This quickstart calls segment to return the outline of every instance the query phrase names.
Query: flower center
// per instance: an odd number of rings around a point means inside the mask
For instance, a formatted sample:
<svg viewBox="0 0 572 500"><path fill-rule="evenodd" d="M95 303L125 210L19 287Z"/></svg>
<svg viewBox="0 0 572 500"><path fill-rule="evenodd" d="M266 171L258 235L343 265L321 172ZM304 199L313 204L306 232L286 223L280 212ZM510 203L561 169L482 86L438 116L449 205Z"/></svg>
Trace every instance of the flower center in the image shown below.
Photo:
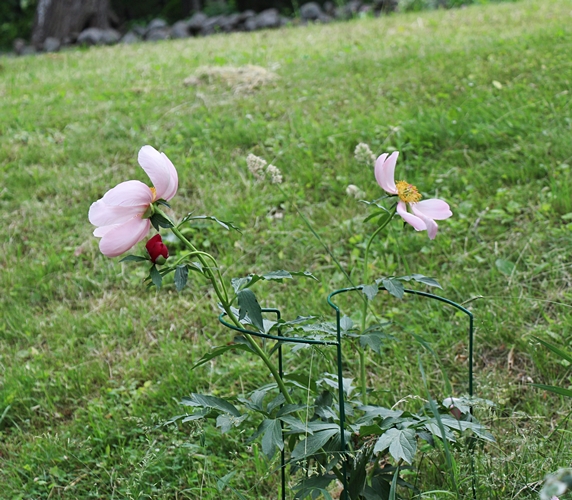
<svg viewBox="0 0 572 500"><path fill-rule="evenodd" d="M156 199L156 188L154 187L150 187L150 189L152 193L153 196L152 201L153 203Z"/></svg>
<svg viewBox="0 0 572 500"><path fill-rule="evenodd" d="M407 203L414 203L419 202L422 198L422 196L414 185L408 183L408 182L402 180L395 183L398 193L399 198L403 201Z"/></svg>

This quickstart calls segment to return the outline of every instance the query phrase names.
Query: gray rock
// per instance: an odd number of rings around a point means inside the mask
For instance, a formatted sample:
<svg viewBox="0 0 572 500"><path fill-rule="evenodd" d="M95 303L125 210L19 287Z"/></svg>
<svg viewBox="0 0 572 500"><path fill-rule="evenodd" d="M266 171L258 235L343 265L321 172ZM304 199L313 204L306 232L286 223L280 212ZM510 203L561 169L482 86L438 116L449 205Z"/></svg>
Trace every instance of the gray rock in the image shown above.
<svg viewBox="0 0 572 500"><path fill-rule="evenodd" d="M271 8L272 9L267 9L261 12L254 18L256 25L256 29L262 29L275 28L281 26L281 20L280 15L277 9Z"/></svg>
<svg viewBox="0 0 572 500"><path fill-rule="evenodd" d="M168 26L167 22L164 20L159 18L155 18L157 19L154 19L148 24L146 29L147 31L148 32L152 30L163 28L167 28Z"/></svg>
<svg viewBox="0 0 572 500"><path fill-rule="evenodd" d="M77 42L78 45L85 45L89 46L106 44L108 45L116 43L120 40L121 36L116 30L112 29L87 28L78 35Z"/></svg>
<svg viewBox="0 0 572 500"><path fill-rule="evenodd" d="M108 45L116 44L120 41L121 37L120 33L114 29L110 28L106 29L101 31L103 31L101 40L103 44Z"/></svg>
<svg viewBox="0 0 572 500"><path fill-rule="evenodd" d="M322 8L315 2L310 2L303 4L300 8L300 15L303 20L311 21L315 21L319 19L323 14Z"/></svg>
<svg viewBox="0 0 572 500"><path fill-rule="evenodd" d="M245 31L249 32L254 31L257 29L257 25L256 16L254 16L246 19L242 25L244 30Z"/></svg>
<svg viewBox="0 0 572 500"><path fill-rule="evenodd" d="M147 28L144 26L140 25L136 25L132 27L131 31L139 37L142 38L144 37L147 31Z"/></svg>
<svg viewBox="0 0 572 500"><path fill-rule="evenodd" d="M30 45L26 45L23 50L21 55L24 56L28 55L32 55L36 54L36 49L34 46Z"/></svg>
<svg viewBox="0 0 572 500"><path fill-rule="evenodd" d="M141 41L141 37L138 35L133 31L129 31L123 37L122 36L121 43L126 44L130 44L137 43Z"/></svg>
<svg viewBox="0 0 572 500"><path fill-rule="evenodd" d="M103 30L96 28L87 28L80 33L77 39L77 45L85 45L89 46L102 44L103 34Z"/></svg>
<svg viewBox="0 0 572 500"><path fill-rule="evenodd" d="M202 12L196 12L187 22L187 27L191 34L195 35L200 33L208 19L208 16Z"/></svg>
<svg viewBox="0 0 572 500"><path fill-rule="evenodd" d="M319 17L318 22L326 24L331 22L335 19L333 17L325 13L324 13Z"/></svg>
<svg viewBox="0 0 572 500"><path fill-rule="evenodd" d="M166 27L160 27L148 30L145 36L145 41L155 41L166 40L170 38L170 29L167 25Z"/></svg>
<svg viewBox="0 0 572 500"><path fill-rule="evenodd" d="M13 45L13 49L17 56L18 55L22 55L24 50L26 46L26 42L24 39L18 38L14 40Z"/></svg>
<svg viewBox="0 0 572 500"><path fill-rule="evenodd" d="M239 14L239 23L243 23L247 20L256 16L256 13L252 10L247 10Z"/></svg>
<svg viewBox="0 0 572 500"><path fill-rule="evenodd" d="M335 7L334 3L330 1L326 1L323 6L323 9L326 15L333 17L335 12Z"/></svg>
<svg viewBox="0 0 572 500"><path fill-rule="evenodd" d="M43 50L46 52L58 52L61 46L61 43L59 39L54 37L48 37L44 40L43 45Z"/></svg>
<svg viewBox="0 0 572 500"><path fill-rule="evenodd" d="M231 32L236 31L240 23L240 14L237 13L223 16L219 23L221 31L228 33Z"/></svg>
<svg viewBox="0 0 572 500"><path fill-rule="evenodd" d="M224 17L225 16L220 15L216 16L210 17L205 21L199 35L205 36L217 33L221 31L221 22Z"/></svg>
<svg viewBox="0 0 572 500"><path fill-rule="evenodd" d="M186 38L190 35L188 27L188 23L184 21L176 21L171 28L171 38L175 39Z"/></svg>

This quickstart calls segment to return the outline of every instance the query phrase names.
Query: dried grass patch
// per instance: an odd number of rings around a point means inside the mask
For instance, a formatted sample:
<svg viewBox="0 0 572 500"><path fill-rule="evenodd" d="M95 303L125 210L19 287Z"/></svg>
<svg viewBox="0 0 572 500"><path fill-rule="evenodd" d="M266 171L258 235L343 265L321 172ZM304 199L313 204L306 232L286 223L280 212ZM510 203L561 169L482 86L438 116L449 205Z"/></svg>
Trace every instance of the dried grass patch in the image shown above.
<svg viewBox="0 0 572 500"><path fill-rule="evenodd" d="M210 85L211 86L223 84L229 88L236 94L251 93L265 85L273 83L280 78L277 74L260 66L252 65L248 64L243 66L202 66L198 68L194 74L186 78L183 83L188 86Z"/></svg>

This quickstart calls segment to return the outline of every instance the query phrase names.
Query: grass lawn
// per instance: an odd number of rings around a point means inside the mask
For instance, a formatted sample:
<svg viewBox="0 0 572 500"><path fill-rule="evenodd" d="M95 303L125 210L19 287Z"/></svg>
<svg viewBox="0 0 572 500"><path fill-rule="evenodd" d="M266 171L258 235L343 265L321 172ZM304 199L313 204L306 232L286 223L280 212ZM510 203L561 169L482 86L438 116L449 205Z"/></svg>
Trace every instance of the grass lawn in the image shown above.
<svg viewBox="0 0 572 500"><path fill-rule="evenodd" d="M443 452L428 450L408 477L432 498L470 498L473 482L481 499L534 499L544 474L571 464L570 400L531 387L530 382L569 386L570 370L531 336L568 348L572 314L572 4L567 0L525 0L517 2L350 21L343 23L128 46L116 46L0 60L0 361L0 498L90 498L217 499L223 497L276 499L278 475L246 433L220 431L198 424L157 426L183 411L177 401L194 391L224 396L243 394L268 379L262 365L244 353L218 358L192 372L190 367L212 348L233 338L216 320L217 306L204 282L195 280L179 295L170 281L158 292L144 286L145 268L102 256L86 215L91 204L120 181L135 178L148 182L136 161L138 149L147 143L166 153L178 169L180 186L171 208L180 218L190 210L233 221L243 233L229 233L214 225L199 226L190 234L196 245L216 255L227 278L279 269L311 271L321 282L298 279L287 285L263 283L255 289L263 306L280 308L286 316L317 314L333 319L325 299L330 291L348 285L347 279L303 221L301 212L352 278L358 279L364 253L367 207L345 193L348 184L356 184L370 201L382 195L370 168L353 159L356 144L367 142L375 153L400 150L397 172L429 196L448 200L455 215L442 223L435 241L395 221L372 248L370 275L374 277L420 273L438 278L447 298L466 303L476 317L475 394L497 405L479 414L497 440L475 450L473 471L470 454L459 444L453 471L445 474ZM405 332L370 361L368 375L376 399L389 406L415 406L425 394L417 359L422 359L435 399L446 397L440 369L447 373L456 395L466 393L467 339L462 318L410 297L403 302L379 299L380 314ZM283 170L284 188L255 182L245 166L249 152L263 157ZM438 355L438 361L410 338L408 331L421 335ZM228 488L216 481L236 469ZM292 363L308 366L303 354L292 354ZM438 491L451 491L454 476L460 492L449 495ZM219 70L242 66L240 75ZM272 73L255 73L252 64Z"/></svg>

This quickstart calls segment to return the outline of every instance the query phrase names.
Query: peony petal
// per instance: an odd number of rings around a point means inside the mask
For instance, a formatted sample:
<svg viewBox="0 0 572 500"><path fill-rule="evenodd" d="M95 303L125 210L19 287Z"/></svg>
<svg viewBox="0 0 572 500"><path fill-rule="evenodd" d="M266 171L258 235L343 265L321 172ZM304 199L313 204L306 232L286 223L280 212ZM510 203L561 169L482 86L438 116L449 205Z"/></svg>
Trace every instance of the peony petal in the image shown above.
<svg viewBox="0 0 572 500"><path fill-rule="evenodd" d="M120 226L120 224L113 224L111 225L98 227L93 231L93 235L96 237L102 237L108 232L118 226Z"/></svg>
<svg viewBox="0 0 572 500"><path fill-rule="evenodd" d="M102 253L109 257L115 257L120 255L130 249L146 237L150 228L151 224L149 219L142 219L140 216L136 216L122 224L115 225L109 230L101 228L104 233L99 246Z"/></svg>
<svg viewBox="0 0 572 500"><path fill-rule="evenodd" d="M433 219L429 217L415 207L419 204L415 203L410 205L412 210L415 215L422 219L426 226L427 232L430 239L433 240L436 235L438 230L438 226Z"/></svg>
<svg viewBox="0 0 572 500"><path fill-rule="evenodd" d="M138 214L143 214L146 210L148 205L124 206L120 206L108 205L101 200L99 200L91 205L88 215L89 221L96 226L106 226L123 223L129 220Z"/></svg>
<svg viewBox="0 0 572 500"><path fill-rule="evenodd" d="M437 199L428 199L419 202L411 204L412 209L414 208L418 211L422 213L426 216L436 220L445 220L453 215L448 204L445 201Z"/></svg>
<svg viewBox="0 0 572 500"><path fill-rule="evenodd" d="M407 207L404 201L399 201L396 210L399 215L408 223L414 227L417 231L421 231L426 229L427 227L423 219L407 212Z"/></svg>
<svg viewBox="0 0 572 500"><path fill-rule="evenodd" d="M177 181L176 170L175 172L174 179L169 163L165 161L166 156L161 154L151 146L147 145L141 148L138 155L138 162L145 171L151 180L156 190L156 199L165 198L169 195L173 196L177 188Z"/></svg>
<svg viewBox="0 0 572 500"><path fill-rule="evenodd" d="M150 188L145 184L136 180L129 180L121 183L108 191L99 201L101 201L108 205L124 206L145 205L149 205L153 200L153 194Z"/></svg>
<svg viewBox="0 0 572 500"><path fill-rule="evenodd" d="M395 184L394 175L396 162L399 154L398 152L394 152L388 157L387 152L379 156L376 161L374 171L377 182L388 194L397 194L398 192Z"/></svg>
<svg viewBox="0 0 572 500"><path fill-rule="evenodd" d="M172 163L167 156L163 153L161 153L164 161L168 168L170 177L170 181L169 186L165 193L163 193L163 198L168 201L174 197L177 191L178 187L178 176L177 171Z"/></svg>

